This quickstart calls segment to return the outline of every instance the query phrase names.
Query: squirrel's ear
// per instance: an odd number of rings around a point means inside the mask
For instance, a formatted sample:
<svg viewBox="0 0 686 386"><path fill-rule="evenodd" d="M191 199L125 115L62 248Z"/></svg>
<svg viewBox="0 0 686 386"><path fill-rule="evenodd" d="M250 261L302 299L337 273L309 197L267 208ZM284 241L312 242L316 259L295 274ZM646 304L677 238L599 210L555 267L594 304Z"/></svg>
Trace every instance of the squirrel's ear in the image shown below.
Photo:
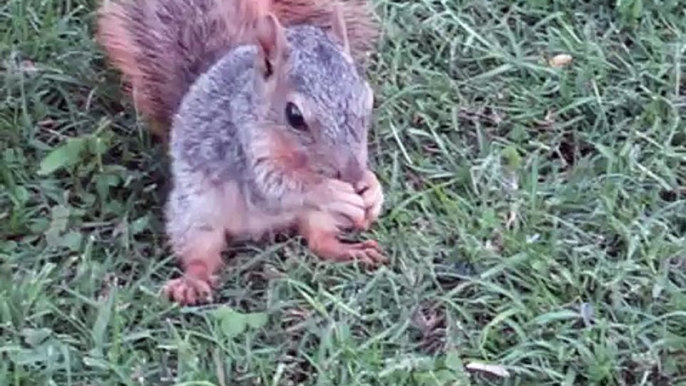
<svg viewBox="0 0 686 386"><path fill-rule="evenodd" d="M331 31L333 35L339 42L343 47L346 53L350 53L350 48L349 44L346 24L340 4L335 3L332 8Z"/></svg>
<svg viewBox="0 0 686 386"><path fill-rule="evenodd" d="M270 76L278 66L282 64L287 55L287 42L284 29L276 17L272 14L269 14L258 21L256 26L257 38L257 42L260 49L260 55L265 67L265 75Z"/></svg>

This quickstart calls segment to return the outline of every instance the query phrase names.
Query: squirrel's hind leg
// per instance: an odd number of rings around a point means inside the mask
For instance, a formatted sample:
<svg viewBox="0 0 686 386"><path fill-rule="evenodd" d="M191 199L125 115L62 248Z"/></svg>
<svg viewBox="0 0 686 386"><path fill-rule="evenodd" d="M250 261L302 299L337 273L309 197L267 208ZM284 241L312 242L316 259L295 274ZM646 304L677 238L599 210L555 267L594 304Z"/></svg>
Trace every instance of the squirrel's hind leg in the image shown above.
<svg viewBox="0 0 686 386"><path fill-rule="evenodd" d="M387 258L383 254L383 252L376 241L370 240L358 243L345 243L339 240L340 231L336 219L332 214L322 211L313 211L303 215L299 218L298 225L298 231L307 241L309 248L320 257L324 259L340 262L351 261L358 261L370 265L376 265L387 262Z"/></svg>
<svg viewBox="0 0 686 386"><path fill-rule="evenodd" d="M224 214L222 203L222 190L204 182L200 179L184 178L186 183L175 186L170 195L167 205L167 233L171 243L174 254L179 258L183 271L182 277L168 281L163 288L163 293L171 300L183 305L191 305L203 302L212 301L213 288L216 282L216 274L222 264L221 254L226 243Z"/></svg>

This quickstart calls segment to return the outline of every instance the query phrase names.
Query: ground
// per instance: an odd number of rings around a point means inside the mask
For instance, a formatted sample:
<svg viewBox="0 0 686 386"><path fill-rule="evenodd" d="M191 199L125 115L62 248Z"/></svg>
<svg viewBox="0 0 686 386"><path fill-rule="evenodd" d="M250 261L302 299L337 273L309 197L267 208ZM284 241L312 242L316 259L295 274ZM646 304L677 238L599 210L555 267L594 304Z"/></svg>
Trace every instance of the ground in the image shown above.
<svg viewBox="0 0 686 386"><path fill-rule="evenodd" d="M7 0L0 10L0 385L686 385L686 54L686 10L678 1L634 0L601 1L529 0L374 1L384 26L384 38L369 74L378 97L370 143L371 161L386 191L386 209L378 224L361 237L378 239L391 261L379 270L318 262L295 237L274 243L235 246L229 253L215 305L182 309L158 297L163 282L179 273L164 240L162 208L170 179L163 148L152 139L93 40L94 1Z"/></svg>

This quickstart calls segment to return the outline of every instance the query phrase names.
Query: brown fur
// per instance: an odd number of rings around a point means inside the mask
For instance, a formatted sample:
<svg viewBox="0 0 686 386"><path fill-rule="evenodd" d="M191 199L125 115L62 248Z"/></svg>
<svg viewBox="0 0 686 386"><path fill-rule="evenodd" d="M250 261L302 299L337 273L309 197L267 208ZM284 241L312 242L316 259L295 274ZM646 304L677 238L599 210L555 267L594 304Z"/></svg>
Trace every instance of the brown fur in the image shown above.
<svg viewBox="0 0 686 386"><path fill-rule="evenodd" d="M112 65L123 73L127 91L131 93L136 107L150 123L154 134L166 137L172 117L191 84L230 48L253 40L253 27L257 19L271 12L286 26L307 23L331 29L333 0L110 0L104 0L99 12L98 27L98 40L105 50ZM360 64L373 49L379 37L378 25L368 0L340 0L339 4L346 23L351 54Z"/></svg>

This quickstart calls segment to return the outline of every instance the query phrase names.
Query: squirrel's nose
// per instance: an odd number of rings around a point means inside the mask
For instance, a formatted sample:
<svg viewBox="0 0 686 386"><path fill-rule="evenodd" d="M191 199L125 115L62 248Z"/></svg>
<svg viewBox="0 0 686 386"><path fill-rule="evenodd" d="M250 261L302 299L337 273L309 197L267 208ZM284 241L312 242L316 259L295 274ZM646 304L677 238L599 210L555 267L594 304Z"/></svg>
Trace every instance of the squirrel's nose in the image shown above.
<svg viewBox="0 0 686 386"><path fill-rule="evenodd" d="M345 165L342 169L338 174L339 179L354 185L355 184L362 180L365 171L362 164L354 157L348 159Z"/></svg>

